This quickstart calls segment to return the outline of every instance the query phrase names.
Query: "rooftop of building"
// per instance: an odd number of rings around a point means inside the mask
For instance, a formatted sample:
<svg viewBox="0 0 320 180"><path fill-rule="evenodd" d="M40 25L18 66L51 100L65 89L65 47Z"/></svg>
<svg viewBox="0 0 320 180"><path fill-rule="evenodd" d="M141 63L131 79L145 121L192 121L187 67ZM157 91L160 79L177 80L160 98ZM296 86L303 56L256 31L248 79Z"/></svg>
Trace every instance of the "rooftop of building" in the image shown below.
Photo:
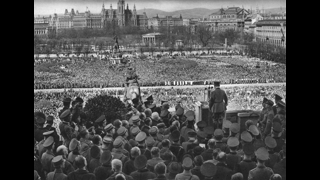
<svg viewBox="0 0 320 180"><path fill-rule="evenodd" d="M283 26L286 26L286 20L284 19L265 19L267 20L262 20L256 23L258 24L255 25L260 26L267 25L276 26L280 26L280 24L283 24Z"/></svg>
<svg viewBox="0 0 320 180"><path fill-rule="evenodd" d="M47 28L49 25L49 23L37 23L35 24L34 25L35 30L36 29Z"/></svg>
<svg viewBox="0 0 320 180"><path fill-rule="evenodd" d="M152 36L163 35L160 33L150 33L146 34L141 35L143 36Z"/></svg>

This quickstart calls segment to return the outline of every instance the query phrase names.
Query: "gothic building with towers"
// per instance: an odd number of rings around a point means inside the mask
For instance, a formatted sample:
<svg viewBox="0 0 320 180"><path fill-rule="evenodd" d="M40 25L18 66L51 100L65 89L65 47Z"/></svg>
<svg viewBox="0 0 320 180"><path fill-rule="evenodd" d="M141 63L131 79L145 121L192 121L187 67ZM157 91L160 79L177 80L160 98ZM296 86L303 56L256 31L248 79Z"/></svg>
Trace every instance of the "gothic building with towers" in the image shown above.
<svg viewBox="0 0 320 180"><path fill-rule="evenodd" d="M102 20L102 23L105 25L113 20L117 22L120 27L125 26L131 25L133 26L137 26L137 14L135 4L133 10L131 10L130 11L128 3L126 7L125 6L125 0L119 0L117 5L117 9L113 9L112 7L112 3L110 6L110 9L106 9L103 3L101 13Z"/></svg>

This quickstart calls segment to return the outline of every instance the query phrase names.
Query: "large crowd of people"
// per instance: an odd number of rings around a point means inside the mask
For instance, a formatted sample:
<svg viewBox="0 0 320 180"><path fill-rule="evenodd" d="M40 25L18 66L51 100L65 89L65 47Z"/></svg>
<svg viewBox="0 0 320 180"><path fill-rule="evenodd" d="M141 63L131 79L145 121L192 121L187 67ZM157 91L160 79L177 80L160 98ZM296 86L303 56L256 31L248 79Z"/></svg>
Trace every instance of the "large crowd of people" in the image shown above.
<svg viewBox="0 0 320 180"><path fill-rule="evenodd" d="M164 63L159 60L144 60L132 58L133 63L131 64L136 70L139 80L140 86L164 86L170 83L192 81L195 84L204 84L207 80L214 79L221 81L222 84L236 84L257 83L286 82L286 70L285 65L273 63L266 64L260 63L254 66L257 62L253 61L249 58L242 56L233 57L216 58L207 60L200 58L187 58L198 63L196 65L185 69L182 65L178 65L170 63ZM112 65L110 62L96 58L83 57L75 58L68 58L68 60L36 60L34 64L34 89L51 89L74 88L93 88L116 87L124 87L125 71L126 65ZM42 68L42 63L47 65L51 63L50 67ZM204 64L200 62L207 61ZM64 64L58 62L65 62Z"/></svg>
<svg viewBox="0 0 320 180"><path fill-rule="evenodd" d="M257 123L250 119L246 121L244 128L234 120L230 119L223 120L223 127L215 129L205 121L195 121L195 112L187 106L192 104L197 95L203 96L205 89L188 89L184 90L176 89L147 89L143 91L148 101L140 108L133 108L127 115L127 119L114 119L110 121L103 115L93 121L88 121L84 112L85 102L90 98L102 93L113 95L122 94L116 91L68 91L59 93L55 92L34 92L34 102L51 101L55 109L48 113L37 109L34 113L34 180L43 180L61 179L66 180L147 180L151 179L160 180L205 180L209 179L220 180L286 180L286 133L285 86L277 86L255 87L242 87L222 88L227 94L229 101L239 101L242 106L255 104L260 107L261 113ZM168 112L170 106L174 106L175 112ZM158 101L167 101L160 106ZM155 107L161 108L160 113Z"/></svg>
<svg viewBox="0 0 320 180"><path fill-rule="evenodd" d="M226 92L229 99L230 104L234 104L236 107L240 107L241 109L256 110L262 110L262 106L261 104L263 97L272 98L272 94L276 93L281 94L285 97L286 91L286 85L274 85L272 86L249 86L227 87L223 88ZM154 100L157 105L161 105L161 101L166 101L169 105L172 109L179 102L183 108L189 110L195 110L195 106L196 102L201 101L199 102L208 100L206 97L208 93L208 88L197 88L175 89L153 88L144 88L140 90L143 99L151 95L154 97ZM69 90L61 92L51 91L39 91L34 93L34 99L35 107L34 111L41 111L48 115L51 114L55 114L58 109L63 107L61 99L62 100L64 96L69 96L74 97L79 96L83 98L86 102L88 99L101 94L109 94L107 95L122 97L120 96L124 94L124 90L110 90L106 89L100 90L81 90L77 91L73 90ZM37 104L42 101L46 101L49 102L50 106L37 108Z"/></svg>

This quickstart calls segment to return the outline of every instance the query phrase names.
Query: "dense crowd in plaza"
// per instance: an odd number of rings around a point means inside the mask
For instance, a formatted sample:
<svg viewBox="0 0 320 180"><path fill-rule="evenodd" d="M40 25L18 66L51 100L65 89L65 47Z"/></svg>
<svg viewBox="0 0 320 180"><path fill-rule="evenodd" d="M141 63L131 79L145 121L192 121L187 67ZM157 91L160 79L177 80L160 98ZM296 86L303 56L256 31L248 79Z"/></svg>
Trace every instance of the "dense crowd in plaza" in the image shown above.
<svg viewBox="0 0 320 180"><path fill-rule="evenodd" d="M235 58L219 58L219 60L212 59L192 58L187 59L198 63L191 67L186 65L170 63L165 63L160 60L139 60L135 58L130 58L135 62L131 64L136 70L139 80L140 86L163 86L168 84L169 81L171 85L181 84L189 80L195 84L203 85L208 80L217 79L223 84L236 84L259 83L286 82L286 72L285 65L273 63L265 64L260 62L258 67L252 65L257 63L253 62L247 57L238 56ZM55 60L38 61L34 63L34 89L51 89L74 88L93 88L116 87L123 87L124 83L126 66L117 65L112 68L109 62L95 58L83 57L79 58L70 58L69 61ZM43 69L40 64L47 65L51 63L50 67ZM200 63L205 61L207 63ZM237 61L241 62L240 65Z"/></svg>
<svg viewBox="0 0 320 180"><path fill-rule="evenodd" d="M144 180L152 179L159 180L205 180L209 179L220 180L286 180L286 133L285 86L250 87L242 87L222 88L227 94L229 101L239 101L244 108L246 103L254 104L260 107L262 111L256 125L249 119L245 124L245 129L241 129L239 124L229 119L223 121L223 127L215 129L204 121L195 122L195 112L184 105L191 105L195 95L203 95L204 89L188 89L184 90L176 89L148 89L143 92L147 100L141 108L133 108L127 115L127 119L116 119L108 120L103 114L93 121L88 121L86 114L83 110L88 99L104 92L98 90L56 93L52 92L38 92L34 94L35 102L42 100L51 101L56 109L50 109L54 116L36 110L34 114L34 179L49 180L53 179L72 180ZM174 106L176 112L168 112L170 106ZM115 95L120 92L108 91L108 95ZM158 103L163 100L167 101L160 108Z"/></svg>

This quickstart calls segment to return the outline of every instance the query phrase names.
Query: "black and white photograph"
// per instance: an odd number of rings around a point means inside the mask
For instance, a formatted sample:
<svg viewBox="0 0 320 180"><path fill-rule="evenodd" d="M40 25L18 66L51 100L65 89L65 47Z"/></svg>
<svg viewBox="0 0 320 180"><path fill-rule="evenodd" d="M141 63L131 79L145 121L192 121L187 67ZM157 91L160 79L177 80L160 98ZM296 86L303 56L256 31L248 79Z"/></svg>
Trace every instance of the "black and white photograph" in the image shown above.
<svg viewBox="0 0 320 180"><path fill-rule="evenodd" d="M286 0L34 0L34 180L286 180Z"/></svg>

